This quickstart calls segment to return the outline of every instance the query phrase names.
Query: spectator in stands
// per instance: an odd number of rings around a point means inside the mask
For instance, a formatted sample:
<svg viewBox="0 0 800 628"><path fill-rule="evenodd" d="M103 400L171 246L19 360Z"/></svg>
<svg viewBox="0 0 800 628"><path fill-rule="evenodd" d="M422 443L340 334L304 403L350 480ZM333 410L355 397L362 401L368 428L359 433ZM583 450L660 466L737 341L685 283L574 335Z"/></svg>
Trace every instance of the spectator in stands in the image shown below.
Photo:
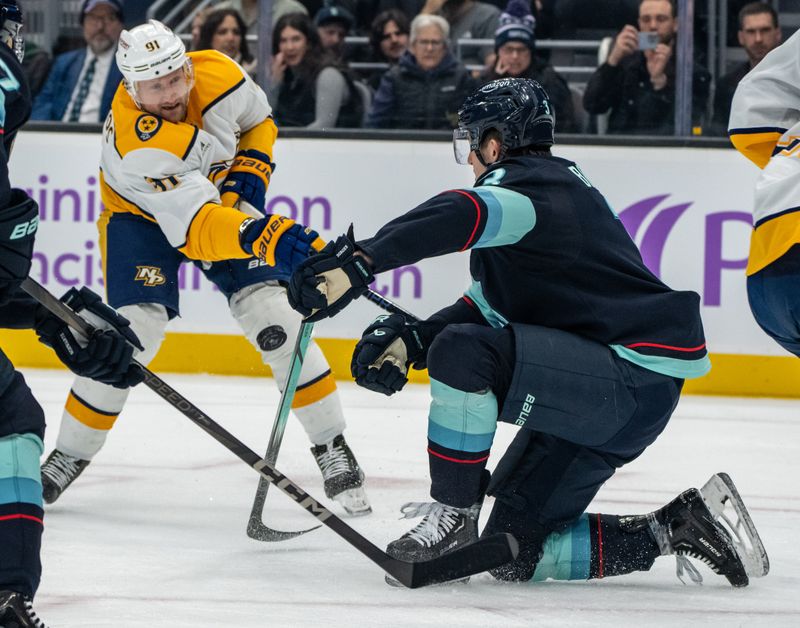
<svg viewBox="0 0 800 628"><path fill-rule="evenodd" d="M114 93L122 78L114 58L117 42L123 27L123 0L84 0L81 6L80 18L86 47L64 53L56 57L44 85L34 101L31 119L73 122L102 122L108 113Z"/></svg>
<svg viewBox="0 0 800 628"><path fill-rule="evenodd" d="M496 60L481 77L483 83L506 77L534 79L543 86L555 108L556 116L556 131L563 133L577 132L577 128L571 92L565 80L549 64L535 56L535 20L530 11L530 4L525 0L510 0L499 20L499 26L495 34L495 42Z"/></svg>
<svg viewBox="0 0 800 628"><path fill-rule="evenodd" d="M231 8L236 10L242 17L245 24L250 31L254 33L258 33L259 0L223 0L214 4L215 8ZM304 5L297 0L273 0L272 21L273 27L283 15L291 13L300 13L307 14L308 11Z"/></svg>
<svg viewBox="0 0 800 628"><path fill-rule="evenodd" d="M584 108L591 114L603 114L610 111L608 129L609 133L670 135L674 132L675 86L675 59L674 48L678 25L674 0L641 0L639 7L638 29L627 24L617 36L606 62L599 67L589 80L583 99ZM704 68L694 63L692 115L694 127L701 126L709 93L710 76ZM654 42L647 42L643 37L644 51L639 47L640 33L654 33Z"/></svg>
<svg viewBox="0 0 800 628"><path fill-rule="evenodd" d="M446 19L450 26L450 37L454 48L461 39L492 39L497 28L500 10L495 6L474 0L427 0L420 13L440 15ZM482 47L462 46L460 58L463 63L468 65L472 64L485 65L489 57L494 51L492 45Z"/></svg>
<svg viewBox="0 0 800 628"><path fill-rule="evenodd" d="M191 36L190 50L194 51L199 50L200 34L203 24L210 13L219 10L214 7L207 6L195 13L192 19L190 28Z"/></svg>
<svg viewBox="0 0 800 628"><path fill-rule="evenodd" d="M354 24L354 17L348 10L332 3L327 3L315 14L314 21L323 49L328 51L338 62L343 62L345 57L345 38Z"/></svg>
<svg viewBox="0 0 800 628"><path fill-rule="evenodd" d="M252 76L255 75L257 61L250 52L246 37L247 28L244 23L241 16L233 9L220 9L209 13L201 27L198 42L198 50L213 49L223 53L241 65L246 72Z"/></svg>
<svg viewBox="0 0 800 628"><path fill-rule="evenodd" d="M368 126L382 128L431 129L453 129L457 124L457 112L464 99L475 88L475 82L464 66L455 59L448 49L449 24L439 15L420 14L412 21L410 31L410 48L402 56L398 64L384 74L369 114Z"/></svg>
<svg viewBox="0 0 800 628"><path fill-rule="evenodd" d="M275 25L273 36L272 84L269 91L269 98L278 127L330 128L335 126L352 128L362 126L364 103L361 93L345 69L337 65L331 54L323 50L318 34L307 15L299 13L283 15Z"/></svg>
<svg viewBox="0 0 800 628"><path fill-rule="evenodd" d="M387 63L391 66L396 65L408 48L409 34L409 24L408 19L402 11L395 9L390 9L377 15L372 24L369 37L373 55L371 61L376 62ZM375 72L367 79L367 83L374 89L378 88L381 78L386 70L380 70Z"/></svg>
<svg viewBox="0 0 800 628"><path fill-rule="evenodd" d="M744 6L739 13L738 41L745 51L748 58L729 73L717 79L714 101L714 112L712 126L712 135L727 135L731 104L735 90L742 78L764 58L768 52L780 45L782 38L777 12L769 5L763 2L753 2Z"/></svg>

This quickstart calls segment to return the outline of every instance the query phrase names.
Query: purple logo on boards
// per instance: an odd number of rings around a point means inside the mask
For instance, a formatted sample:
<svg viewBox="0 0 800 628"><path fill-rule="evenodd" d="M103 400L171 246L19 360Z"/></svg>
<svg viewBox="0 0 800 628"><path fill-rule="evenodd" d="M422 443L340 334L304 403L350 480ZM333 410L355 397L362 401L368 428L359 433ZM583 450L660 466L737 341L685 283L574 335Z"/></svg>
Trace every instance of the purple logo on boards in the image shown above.
<svg viewBox="0 0 800 628"><path fill-rule="evenodd" d="M656 276L661 277L661 265L669 236L676 225L694 203L689 201L672 204L666 202L671 194L661 194L637 201L620 212L619 217L631 237L640 249L644 263ZM706 214L704 218L703 275L703 305L708 306L720 306L721 300L722 270L737 270L744 282L744 274L742 270L747 266L747 250L737 252L737 257L732 259L723 257L723 236L726 229L741 228L743 222L749 230L752 225L751 213L736 211L724 211ZM651 217L648 223L645 227L645 222ZM692 251L684 251L685 255Z"/></svg>

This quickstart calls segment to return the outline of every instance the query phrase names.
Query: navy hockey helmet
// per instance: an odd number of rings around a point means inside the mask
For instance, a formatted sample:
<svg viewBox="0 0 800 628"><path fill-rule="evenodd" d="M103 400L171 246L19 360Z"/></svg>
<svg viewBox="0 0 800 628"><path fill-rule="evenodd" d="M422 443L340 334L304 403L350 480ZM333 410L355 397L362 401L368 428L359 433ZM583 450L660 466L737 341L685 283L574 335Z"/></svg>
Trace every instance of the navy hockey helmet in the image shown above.
<svg viewBox="0 0 800 628"><path fill-rule="evenodd" d="M531 79L513 78L502 78L488 83L466 98L458 112L459 128L454 131L454 148L458 163L467 163L468 152L475 151L480 155L480 145L487 132L493 129L502 135L502 157L510 150L532 146L550 146L554 144L555 112L546 91L539 83ZM465 151L467 140L469 144L469 150Z"/></svg>
<svg viewBox="0 0 800 628"><path fill-rule="evenodd" d="M24 56L24 43L20 33L23 23L23 19L22 12L16 0L0 0L0 40L6 45L14 51L18 59L21 63Z"/></svg>

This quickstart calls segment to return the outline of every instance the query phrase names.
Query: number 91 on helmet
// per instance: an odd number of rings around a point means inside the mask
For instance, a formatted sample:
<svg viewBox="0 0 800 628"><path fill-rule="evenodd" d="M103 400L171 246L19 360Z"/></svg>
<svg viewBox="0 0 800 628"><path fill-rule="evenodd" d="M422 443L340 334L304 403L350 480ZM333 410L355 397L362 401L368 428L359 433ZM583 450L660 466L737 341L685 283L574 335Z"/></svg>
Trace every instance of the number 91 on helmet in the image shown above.
<svg viewBox="0 0 800 628"><path fill-rule="evenodd" d="M152 19L146 23L121 33L116 54L116 61L123 76L125 88L138 107L173 122L182 120L185 115L189 94L194 84L194 75L191 60L187 57L184 44L174 32L160 22Z"/></svg>

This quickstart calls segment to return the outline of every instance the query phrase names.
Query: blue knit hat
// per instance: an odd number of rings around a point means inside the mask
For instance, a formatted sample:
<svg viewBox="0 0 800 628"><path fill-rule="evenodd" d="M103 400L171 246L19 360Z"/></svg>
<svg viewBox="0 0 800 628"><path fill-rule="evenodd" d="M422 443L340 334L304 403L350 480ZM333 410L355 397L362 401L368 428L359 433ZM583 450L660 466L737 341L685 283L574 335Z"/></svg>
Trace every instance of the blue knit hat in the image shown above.
<svg viewBox="0 0 800 628"><path fill-rule="evenodd" d="M529 2L525 0L510 0L505 10L499 17L499 25L495 32L495 51L510 41L518 41L527 45L533 53L535 46L535 31L536 21L530 10Z"/></svg>

